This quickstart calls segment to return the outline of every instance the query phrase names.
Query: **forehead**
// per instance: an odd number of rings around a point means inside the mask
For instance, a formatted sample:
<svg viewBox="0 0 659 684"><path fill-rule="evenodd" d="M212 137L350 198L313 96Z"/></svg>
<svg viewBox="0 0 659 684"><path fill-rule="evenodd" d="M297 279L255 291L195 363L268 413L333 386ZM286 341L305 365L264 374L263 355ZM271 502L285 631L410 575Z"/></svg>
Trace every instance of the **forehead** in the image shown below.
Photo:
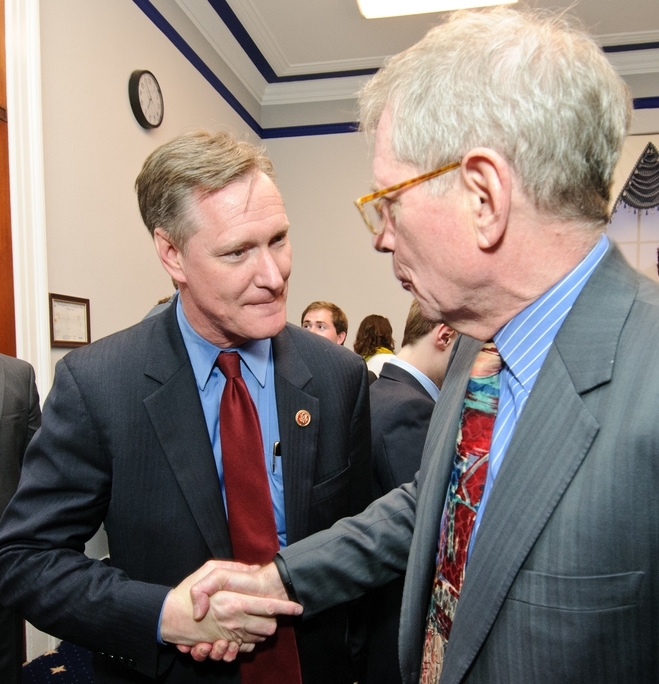
<svg viewBox="0 0 659 684"><path fill-rule="evenodd" d="M287 223L284 206L280 193L270 178L259 170L232 182L218 190L198 199L195 207L203 226L211 223L213 227L225 230L236 229L250 225Z"/></svg>
<svg viewBox="0 0 659 684"><path fill-rule="evenodd" d="M318 320L331 321L332 317L331 313L328 309L324 308L310 309L305 316L305 320Z"/></svg>

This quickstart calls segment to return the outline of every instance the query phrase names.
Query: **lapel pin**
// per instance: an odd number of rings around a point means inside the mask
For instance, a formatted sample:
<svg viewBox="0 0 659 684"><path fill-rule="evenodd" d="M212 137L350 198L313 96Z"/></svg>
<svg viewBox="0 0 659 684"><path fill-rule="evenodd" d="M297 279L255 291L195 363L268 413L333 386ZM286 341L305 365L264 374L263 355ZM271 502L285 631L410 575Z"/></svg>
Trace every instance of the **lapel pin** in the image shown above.
<svg viewBox="0 0 659 684"><path fill-rule="evenodd" d="M298 425L302 427L306 427L311 421L311 416L309 412L305 410L299 410L295 416L295 420Z"/></svg>

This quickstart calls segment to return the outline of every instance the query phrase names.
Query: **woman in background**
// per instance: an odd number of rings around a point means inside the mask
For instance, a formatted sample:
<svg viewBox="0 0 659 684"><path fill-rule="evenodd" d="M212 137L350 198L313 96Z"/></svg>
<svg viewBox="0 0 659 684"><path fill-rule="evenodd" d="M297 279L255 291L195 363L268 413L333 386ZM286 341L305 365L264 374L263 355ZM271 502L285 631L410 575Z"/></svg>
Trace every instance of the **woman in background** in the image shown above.
<svg viewBox="0 0 659 684"><path fill-rule="evenodd" d="M376 314L372 314L365 317L362 321L357 332L353 348L356 353L363 357L366 362L371 382L377 378L384 363L388 361L394 353L395 346L392 327L387 318Z"/></svg>

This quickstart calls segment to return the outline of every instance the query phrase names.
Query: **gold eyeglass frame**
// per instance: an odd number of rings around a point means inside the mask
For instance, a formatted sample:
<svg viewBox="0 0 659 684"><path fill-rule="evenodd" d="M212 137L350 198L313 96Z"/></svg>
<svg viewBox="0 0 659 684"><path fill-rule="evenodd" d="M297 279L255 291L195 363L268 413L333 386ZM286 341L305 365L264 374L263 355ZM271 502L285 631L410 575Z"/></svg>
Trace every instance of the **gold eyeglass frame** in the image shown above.
<svg viewBox="0 0 659 684"><path fill-rule="evenodd" d="M443 174L457 168L461 165L462 161L456 161L441 167L433 171L425 173L413 178L366 195L355 200L355 204L359 211L369 231L374 235L380 235L384 230L384 223L377 227L372 224L367 215L363 205L375 201L388 194L423 182Z"/></svg>

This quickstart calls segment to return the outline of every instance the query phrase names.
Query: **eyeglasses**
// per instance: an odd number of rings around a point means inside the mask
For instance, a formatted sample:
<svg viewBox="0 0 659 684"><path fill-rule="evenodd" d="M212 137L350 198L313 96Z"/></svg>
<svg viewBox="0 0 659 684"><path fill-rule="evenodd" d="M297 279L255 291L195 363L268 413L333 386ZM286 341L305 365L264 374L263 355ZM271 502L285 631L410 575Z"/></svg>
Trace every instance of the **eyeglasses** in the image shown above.
<svg viewBox="0 0 659 684"><path fill-rule="evenodd" d="M433 171L425 173L413 178L364 196L354 201L359 210L370 232L375 235L379 235L383 233L386 222L386 217L384 211L384 204L381 199L386 195L399 190L410 187L436 177L457 168L461 165L461 161L457 161L441 167Z"/></svg>

